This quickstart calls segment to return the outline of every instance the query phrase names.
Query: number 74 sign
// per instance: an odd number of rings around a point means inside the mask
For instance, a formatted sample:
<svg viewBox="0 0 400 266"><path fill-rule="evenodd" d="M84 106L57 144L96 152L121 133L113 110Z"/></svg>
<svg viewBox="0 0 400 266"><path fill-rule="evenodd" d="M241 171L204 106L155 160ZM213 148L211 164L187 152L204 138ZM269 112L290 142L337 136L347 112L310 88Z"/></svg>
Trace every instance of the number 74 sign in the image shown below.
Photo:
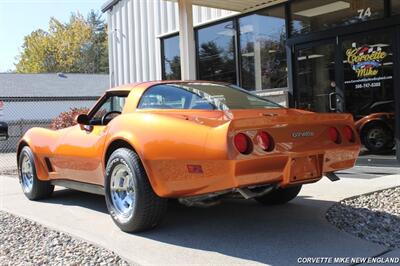
<svg viewBox="0 0 400 266"><path fill-rule="evenodd" d="M358 14L359 14L359 18L362 19L367 17L371 17L371 9L372 8L368 7L364 9L361 9L357 10Z"/></svg>

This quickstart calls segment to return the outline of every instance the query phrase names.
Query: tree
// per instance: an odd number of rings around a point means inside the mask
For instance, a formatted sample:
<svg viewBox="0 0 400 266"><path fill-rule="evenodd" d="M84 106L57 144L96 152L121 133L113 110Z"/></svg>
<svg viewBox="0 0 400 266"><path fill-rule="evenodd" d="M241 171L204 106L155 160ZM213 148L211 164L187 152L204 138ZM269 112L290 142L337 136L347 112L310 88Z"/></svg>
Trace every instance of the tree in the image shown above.
<svg viewBox="0 0 400 266"><path fill-rule="evenodd" d="M100 14L98 14L92 10L89 14L86 20L91 30L89 40L82 45L81 50L82 54L82 58L78 62L83 73L104 73L108 72L108 44L107 27L105 23Z"/></svg>
<svg viewBox="0 0 400 266"><path fill-rule="evenodd" d="M71 14L69 22L63 23L54 18L50 19L48 32L40 29L33 32L24 39L23 49L19 57L19 61L16 65L16 72L21 73L63 72L70 73L108 73L108 62L107 31L106 26L100 15L91 10L86 20L81 14Z"/></svg>

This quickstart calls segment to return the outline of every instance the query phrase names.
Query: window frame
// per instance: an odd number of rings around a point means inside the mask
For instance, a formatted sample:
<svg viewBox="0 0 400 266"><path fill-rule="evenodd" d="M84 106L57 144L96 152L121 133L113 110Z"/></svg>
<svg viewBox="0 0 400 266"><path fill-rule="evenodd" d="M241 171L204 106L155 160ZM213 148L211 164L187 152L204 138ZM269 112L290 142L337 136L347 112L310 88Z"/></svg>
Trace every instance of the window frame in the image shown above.
<svg viewBox="0 0 400 266"><path fill-rule="evenodd" d="M292 31L293 29L293 24L294 20L292 14L293 16L293 7L292 5L298 1L290 1L290 27L291 25L290 30L291 30L290 35L295 37L298 36L306 36L309 34L317 33L316 34L327 31L334 30L338 28L345 27L350 27L367 22L372 22L380 20L386 18L388 14L388 1L390 0L374 0L377 1L381 1L382 7L382 12L380 17L372 18L374 19L369 19L364 21L360 21L346 25L347 24L340 24L333 26L329 26L328 28L314 29L310 29L310 31L301 33L296 33ZM306 0L299 0L302 1L308 1Z"/></svg>
<svg viewBox="0 0 400 266"><path fill-rule="evenodd" d="M179 32L177 33L170 34L160 37L160 51L161 61L160 59L161 67L161 76L162 80L167 80L166 77L165 60L165 40L171 38L178 37L178 43L179 41ZM180 51L179 47L178 50Z"/></svg>
<svg viewBox="0 0 400 266"><path fill-rule="evenodd" d="M181 83L173 82L169 82L171 83L166 83L156 84L149 87L141 94L139 101L138 101L135 109L138 110L201 110L199 111L203 110L207 111L212 110L210 109L199 109L181 108L177 108L179 109L173 108L168 109L154 108L144 108L140 107L140 106L145 95L151 89L159 86L168 85L180 84ZM196 96L199 97L198 95L194 93L184 89L180 88L176 88L177 90L181 90L188 93L191 93ZM216 107L211 103L207 103L214 107ZM216 108L211 109L213 110L217 110ZM185 84L184 82L181 84Z"/></svg>
<svg viewBox="0 0 400 266"><path fill-rule="evenodd" d="M237 57L239 60L237 63L238 70L237 70L240 77L240 84L239 86L245 89L243 82L242 67L241 44L241 37L240 24L240 20L244 18L249 17L256 15L259 15L264 11L281 8L283 12L284 16L282 19L284 21L285 39L282 52L285 54L286 66L287 71L286 80L286 88L289 88L289 66L291 58L291 55L289 55L286 45L287 39L288 41L289 35L290 25L288 21L288 11L290 8L289 2L285 2L287 3L283 3L265 8L253 11L244 15L238 16L236 21L237 25L236 27L237 37ZM258 90L255 86L253 92L260 92L283 88L284 87L278 87ZM247 90L250 91L252 90Z"/></svg>
<svg viewBox="0 0 400 266"><path fill-rule="evenodd" d="M168 109L146 108L141 108L140 105L145 94L152 88L159 86L166 85L171 85L182 84L193 83L189 81L187 82L169 82L157 84L152 85L145 89L142 93L139 100L136 105L135 108L136 111L157 110L172 110L177 111L175 110L182 111L194 110L199 111L221 111L218 107L215 109L192 109L188 108L172 109L174 108ZM239 91L250 96L258 99L264 101L268 102L274 105L276 105L276 108L283 109L287 109L287 107L281 105L275 102L257 95L235 84L231 84L226 82L211 81L210 83L216 84L220 84L221 86L225 86L230 88L230 89ZM183 89L180 90L182 90L191 93L196 94L187 90ZM217 107L213 104L208 102L208 104L213 105L211 106ZM229 107L229 110L241 110L239 109L230 109ZM251 108L247 109L244 110L251 110ZM274 109L272 108L265 108L268 109ZM176 88L179 89L181 88Z"/></svg>
<svg viewBox="0 0 400 266"><path fill-rule="evenodd" d="M98 101L87 114L90 124L93 119L93 117L100 109L109 98L116 96L128 98L130 91L107 91ZM94 124L92 125L95 126L100 126L102 125ZM122 112L124 108L127 103L126 101L125 104L122 110Z"/></svg>
<svg viewBox="0 0 400 266"><path fill-rule="evenodd" d="M289 18L290 18L288 10L290 10L290 4L291 0L290 1L277 4L270 7L267 7L247 12L232 16L229 16L225 18L217 19L211 22L199 25L193 27L194 31L195 47L195 51L196 79L199 80L199 60L198 51L199 47L198 36L198 30L213 26L218 24L225 23L232 20L235 34L234 39L235 48L234 46L235 69L236 73L236 83L232 83L238 86L242 86L242 81L240 71L241 59L239 55L240 47L240 30L238 27L240 18L248 16L253 15L263 10L269 10L267 9L282 7L284 10L285 16L286 38L287 41L290 36L290 22ZM168 38L179 36L179 32L168 34L160 37L160 50L161 61L160 59L162 73L161 74L163 80L165 80L165 69L163 61L165 55L164 40ZM287 52L286 51L287 60L289 60ZM289 61L287 61L288 67L289 65ZM288 82L288 89L289 87L289 80ZM289 77L289 70L288 75Z"/></svg>
<svg viewBox="0 0 400 266"><path fill-rule="evenodd" d="M234 45L233 54L235 69L235 76L236 82L231 84L234 84L240 86L240 80L238 77L238 72L240 71L240 67L238 64L238 38L239 34L237 26L238 24L239 16L234 16L236 17L231 17L221 20L216 21L209 24L202 25L195 28L194 27L195 43L195 51L196 73L196 79L200 80L200 68L199 45L199 31L202 30L216 26L220 24L231 22L233 27L234 37L233 35L234 42L233 40ZM215 81L218 82L224 82L222 81Z"/></svg>

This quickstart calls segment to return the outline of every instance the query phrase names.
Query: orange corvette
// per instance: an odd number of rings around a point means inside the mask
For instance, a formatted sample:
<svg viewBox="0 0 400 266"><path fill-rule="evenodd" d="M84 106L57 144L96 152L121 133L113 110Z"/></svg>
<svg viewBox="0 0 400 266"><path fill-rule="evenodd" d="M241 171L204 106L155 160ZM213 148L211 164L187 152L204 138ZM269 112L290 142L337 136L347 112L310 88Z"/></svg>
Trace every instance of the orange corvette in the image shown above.
<svg viewBox="0 0 400 266"><path fill-rule="evenodd" d="M264 204L280 204L288 202L297 196L303 184L315 182L325 175L332 180L336 177L333 172L352 167L359 153L360 141L355 131L352 116L348 114L321 114L286 108L252 94L235 86L222 83L198 81L166 81L134 84L112 89L104 94L88 114L80 114L76 120L78 125L56 131L42 128L34 128L28 131L19 143L17 154L20 180L24 193L29 199L36 200L49 196L56 185L104 195L108 209L115 223L124 231L135 232L153 227L159 223L166 210L168 198L175 198L187 205L211 205L222 197L235 193L247 199L253 198Z"/></svg>

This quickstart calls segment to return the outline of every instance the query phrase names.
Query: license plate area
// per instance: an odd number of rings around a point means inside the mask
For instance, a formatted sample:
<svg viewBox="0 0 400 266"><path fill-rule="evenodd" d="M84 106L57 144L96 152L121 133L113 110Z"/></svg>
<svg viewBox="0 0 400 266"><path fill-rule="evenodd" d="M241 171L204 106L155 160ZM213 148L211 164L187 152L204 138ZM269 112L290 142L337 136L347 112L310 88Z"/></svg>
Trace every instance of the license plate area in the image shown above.
<svg viewBox="0 0 400 266"><path fill-rule="evenodd" d="M320 177L322 172L322 168L321 164L322 160L322 156L318 155L312 155L310 156L306 156L302 157L292 158L291 162L290 181L292 183L293 183L306 180L314 179Z"/></svg>

